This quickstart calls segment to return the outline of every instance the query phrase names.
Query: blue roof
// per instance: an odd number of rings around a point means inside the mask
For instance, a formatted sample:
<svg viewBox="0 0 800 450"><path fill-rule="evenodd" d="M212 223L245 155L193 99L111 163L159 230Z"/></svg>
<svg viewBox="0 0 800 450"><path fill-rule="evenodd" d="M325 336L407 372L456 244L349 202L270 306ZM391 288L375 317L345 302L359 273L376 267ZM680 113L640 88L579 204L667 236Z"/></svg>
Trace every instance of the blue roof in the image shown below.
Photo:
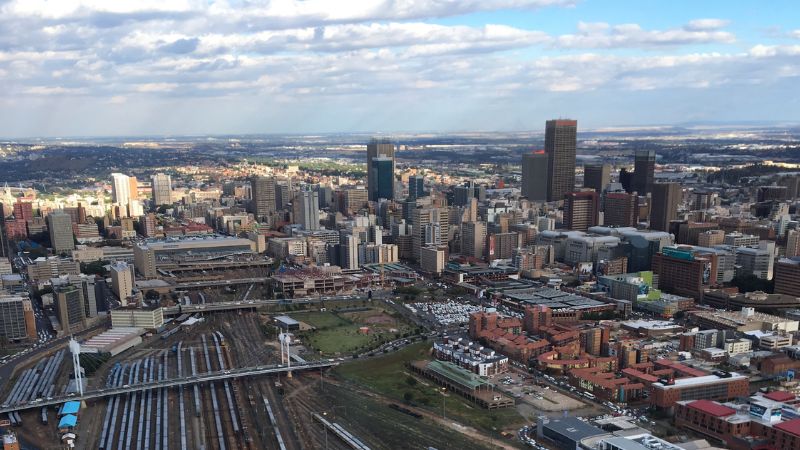
<svg viewBox="0 0 800 450"><path fill-rule="evenodd" d="M71 414L67 414L61 418L58 427L61 428L73 428L76 426L77 422L77 416Z"/></svg>
<svg viewBox="0 0 800 450"><path fill-rule="evenodd" d="M80 406L80 401L70 401L63 404L59 415L70 414L75 414L79 412Z"/></svg>

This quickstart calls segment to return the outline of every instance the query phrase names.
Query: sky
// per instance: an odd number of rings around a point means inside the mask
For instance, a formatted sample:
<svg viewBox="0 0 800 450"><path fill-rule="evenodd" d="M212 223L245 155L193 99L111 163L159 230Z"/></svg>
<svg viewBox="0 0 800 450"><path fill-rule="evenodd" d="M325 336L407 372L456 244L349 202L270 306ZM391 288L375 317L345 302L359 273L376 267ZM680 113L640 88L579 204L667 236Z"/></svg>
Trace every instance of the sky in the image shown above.
<svg viewBox="0 0 800 450"><path fill-rule="evenodd" d="M574 118L583 130L610 127L753 121L800 122L800 21L796 1L702 0L283 0L261 1L203 0L0 0L0 137L298 133L508 131L537 131L548 118Z"/></svg>

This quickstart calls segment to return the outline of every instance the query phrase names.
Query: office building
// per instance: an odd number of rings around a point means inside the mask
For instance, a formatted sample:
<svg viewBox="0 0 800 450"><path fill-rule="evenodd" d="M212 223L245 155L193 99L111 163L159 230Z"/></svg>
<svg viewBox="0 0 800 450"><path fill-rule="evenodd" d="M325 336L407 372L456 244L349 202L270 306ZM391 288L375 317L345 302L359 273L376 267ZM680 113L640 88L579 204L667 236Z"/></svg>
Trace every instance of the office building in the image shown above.
<svg viewBox="0 0 800 450"><path fill-rule="evenodd" d="M548 159L548 201L561 201L567 193L574 191L575 187L575 172L577 129L577 120L550 120L546 122L545 141L545 149Z"/></svg>
<svg viewBox="0 0 800 450"><path fill-rule="evenodd" d="M654 175L656 156L655 151L651 150L637 150L634 156L633 189L640 195L645 195L652 192L654 181Z"/></svg>
<svg viewBox="0 0 800 450"><path fill-rule="evenodd" d="M465 256L483 260L484 256L484 250L486 246L487 227L485 222L465 222L461 224L461 254Z"/></svg>
<svg viewBox="0 0 800 450"><path fill-rule="evenodd" d="M153 202L155 206L168 205L172 205L172 189L171 176L163 173L158 173L152 177L151 181L152 185L152 192Z"/></svg>
<svg viewBox="0 0 800 450"><path fill-rule="evenodd" d="M442 244L446 245L449 238L449 212L448 208L425 207L417 207L412 212L413 233L412 246L412 251L413 259L420 261L420 249L431 244L435 246ZM433 227L427 226L435 223Z"/></svg>
<svg viewBox="0 0 800 450"><path fill-rule="evenodd" d="M250 179L251 187L251 211L259 222L269 222L269 216L277 210L276 193L276 182L273 177L255 176Z"/></svg>
<svg viewBox="0 0 800 450"><path fill-rule="evenodd" d="M682 190L680 184L676 183L656 183L652 185L652 200L650 220L650 229L661 231L669 231L669 223L677 218L678 205L680 204L682 196Z"/></svg>
<svg viewBox="0 0 800 450"><path fill-rule="evenodd" d="M132 182L129 176L119 173L111 173L112 181L112 201L122 207L127 207L132 198L131 189Z"/></svg>
<svg viewBox="0 0 800 450"><path fill-rule="evenodd" d="M489 260L504 259L512 259L514 250L520 247L520 235L515 232L510 232L506 233L495 233L488 236L487 241L487 254Z"/></svg>
<svg viewBox="0 0 800 450"><path fill-rule="evenodd" d="M604 226L631 227L636 227L638 223L638 196L634 194L630 194L623 192L610 192L605 194L603 210L604 211L603 222Z"/></svg>
<svg viewBox="0 0 800 450"><path fill-rule="evenodd" d="M717 245L721 245L724 243L725 233L723 230L715 229L717 230L708 230L701 233L697 235L697 245L701 247L712 247Z"/></svg>
<svg viewBox="0 0 800 450"><path fill-rule="evenodd" d="M548 171L548 155L542 150L522 155L522 168L521 195L532 201L547 201Z"/></svg>
<svg viewBox="0 0 800 450"><path fill-rule="evenodd" d="M381 199L393 200L395 187L394 182L394 166L395 162L394 159L387 156L380 155L372 158L371 162L372 168L371 173L374 178L374 183L369 187L370 191L370 196L374 197L374 201Z"/></svg>
<svg viewBox="0 0 800 450"><path fill-rule="evenodd" d="M796 230L789 230L787 233L786 246L785 253L785 257L790 258L797 256L800 256L800 231Z"/></svg>
<svg viewBox="0 0 800 450"><path fill-rule="evenodd" d="M773 272L775 252L775 243L771 241L761 241L758 247L740 247L735 249L736 261L737 268L736 271L737 275L752 275L765 280L771 280L773 277Z"/></svg>
<svg viewBox="0 0 800 450"><path fill-rule="evenodd" d="M343 230L340 236L339 248L340 254L340 266L344 269L359 269L359 241L358 237L352 234L348 234Z"/></svg>
<svg viewBox="0 0 800 450"><path fill-rule="evenodd" d="M409 199L416 200L414 199L425 197L427 194L424 187L424 177L421 175L413 175L409 177L408 185L409 183Z"/></svg>
<svg viewBox="0 0 800 450"><path fill-rule="evenodd" d="M655 382L651 384L652 391L650 403L659 408L672 408L678 401L693 400L713 400L724 401L749 396L749 378L737 373L731 373L724 376L714 375L701 375Z"/></svg>
<svg viewBox="0 0 800 450"><path fill-rule="evenodd" d="M53 252L57 254L75 249L74 236L73 237L72 222L70 216L60 211L50 213L47 217L47 223Z"/></svg>
<svg viewBox="0 0 800 450"><path fill-rule="evenodd" d="M602 193L606 187L610 182L610 172L611 168L610 164L594 163L588 163L584 165L584 180L583 184L584 188L592 189L598 193Z"/></svg>
<svg viewBox="0 0 800 450"><path fill-rule="evenodd" d="M652 270L658 277L658 288L667 293L691 297L697 300L701 299L704 291L717 282L717 262L718 257L716 253L705 253L696 249L665 247L653 257Z"/></svg>
<svg viewBox="0 0 800 450"><path fill-rule="evenodd" d="M164 323L163 311L161 307L151 308L141 308L129 306L115 309L111 311L112 328L142 328L151 330L160 328Z"/></svg>
<svg viewBox="0 0 800 450"><path fill-rule="evenodd" d="M13 214L15 219L26 221L33 220L34 216L32 204L31 202L26 202L19 199L13 204Z"/></svg>
<svg viewBox="0 0 800 450"><path fill-rule="evenodd" d="M447 262L447 254L446 247L440 246L431 246L427 247L420 248L420 266L423 272L431 274L440 274L443 272Z"/></svg>
<svg viewBox="0 0 800 450"><path fill-rule="evenodd" d="M80 263L69 258L63 258L56 256L50 257L39 257L26 266L29 279L33 281L39 281L57 277L63 275L76 275L80 273Z"/></svg>
<svg viewBox="0 0 800 450"><path fill-rule="evenodd" d="M587 231L589 227L598 226L599 208L599 193L592 191L587 191L583 192L572 192L565 194L564 213L564 227L570 230Z"/></svg>
<svg viewBox="0 0 800 450"><path fill-rule="evenodd" d="M800 297L800 257L794 257L790 258L782 258L775 264L774 283L774 294L783 294L795 297Z"/></svg>
<svg viewBox="0 0 800 450"><path fill-rule="evenodd" d="M54 287L54 304L56 312L61 328L62 335L81 330L84 326L85 313L85 309L81 290L70 284L65 285Z"/></svg>
<svg viewBox="0 0 800 450"><path fill-rule="evenodd" d="M373 139L367 146L367 180L368 200L375 201L382 197L378 197L379 193L379 186L382 182L379 179L379 174L373 164L373 160L381 156L388 158L391 162L391 192L394 193L394 174L395 146L389 139ZM385 172L390 170L384 169ZM393 195L388 198L393 198Z"/></svg>
<svg viewBox="0 0 800 450"><path fill-rule="evenodd" d="M2 295L0 298L0 337L7 341L12 342L28 339L35 340L38 338L35 318L30 299L21 296L7 295Z"/></svg>
<svg viewBox="0 0 800 450"><path fill-rule="evenodd" d="M319 196L314 192L305 190L297 193L293 201L294 217L294 221L302 226L304 230L312 231L320 229L319 210Z"/></svg>
<svg viewBox="0 0 800 450"><path fill-rule="evenodd" d="M111 265L110 275L112 282L112 290L120 300L122 306L126 306L128 303L128 298L133 295L134 280L133 267L124 262L119 261Z"/></svg>

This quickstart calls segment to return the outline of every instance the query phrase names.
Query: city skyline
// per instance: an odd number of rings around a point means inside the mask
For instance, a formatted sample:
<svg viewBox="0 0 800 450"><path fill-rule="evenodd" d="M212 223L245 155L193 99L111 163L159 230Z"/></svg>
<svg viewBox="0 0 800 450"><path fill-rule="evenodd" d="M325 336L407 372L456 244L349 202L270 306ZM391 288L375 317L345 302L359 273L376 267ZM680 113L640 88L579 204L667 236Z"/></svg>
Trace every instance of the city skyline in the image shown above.
<svg viewBox="0 0 800 450"><path fill-rule="evenodd" d="M549 0L507 0L495 2L410 2L403 4L375 0L356 4L284 1L271 3L199 2L61 2L9 1L0 6L3 37L0 47L0 77L7 88L0 98L0 137L218 134L538 130L540 122L553 117L579 118L583 129L710 122L800 122L795 85L799 73L800 29L791 22L792 2L772 2L768 11L753 2L691 4L685 1L642 8L629 1L608 5L595 1Z"/></svg>

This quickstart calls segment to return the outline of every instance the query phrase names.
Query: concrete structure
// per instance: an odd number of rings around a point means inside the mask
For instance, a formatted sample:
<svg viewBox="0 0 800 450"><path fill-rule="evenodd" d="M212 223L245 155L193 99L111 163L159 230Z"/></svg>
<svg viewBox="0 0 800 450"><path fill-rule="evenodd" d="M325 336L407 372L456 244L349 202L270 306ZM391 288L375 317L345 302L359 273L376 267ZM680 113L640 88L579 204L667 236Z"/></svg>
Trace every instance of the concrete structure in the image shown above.
<svg viewBox="0 0 800 450"><path fill-rule="evenodd" d="M268 222L271 214L277 210L276 193L276 180L272 177L257 176L250 178L251 190L251 211L259 222Z"/></svg>
<svg viewBox="0 0 800 450"><path fill-rule="evenodd" d="M150 330L160 328L164 323L163 310L161 307L153 308L139 308L130 306L115 309L111 311L112 328L142 328Z"/></svg>
<svg viewBox="0 0 800 450"><path fill-rule="evenodd" d="M570 192L564 195L564 227L569 230L587 231L591 227L598 225L599 217L599 194L593 191L587 191L583 192Z"/></svg>
<svg viewBox="0 0 800 450"><path fill-rule="evenodd" d="M122 306L126 306L128 303L128 298L133 295L134 279L134 268L126 263L120 261L111 265L110 274L112 282L112 289L119 299Z"/></svg>
<svg viewBox="0 0 800 450"><path fill-rule="evenodd" d="M773 271L775 255L775 242L769 241L761 241L757 247L740 247L735 249L736 261L737 267L736 271L737 275L752 275L765 280L771 280L773 277Z"/></svg>
<svg viewBox="0 0 800 450"><path fill-rule="evenodd" d="M654 173L656 157L655 151L651 150L636 150L634 157L633 188L638 194L643 196L652 192L654 181Z"/></svg>
<svg viewBox="0 0 800 450"><path fill-rule="evenodd" d="M584 164L584 179L583 184L584 188L592 189L599 194L603 192L610 182L610 174L611 168L610 164L606 164L594 162Z"/></svg>
<svg viewBox="0 0 800 450"><path fill-rule="evenodd" d="M114 327L81 343L81 353L107 353L114 356L128 349L140 344L142 341L141 337L145 332L144 328L129 327Z"/></svg>
<svg viewBox="0 0 800 450"><path fill-rule="evenodd" d="M158 206L165 205L172 205L172 184L170 175L159 173L152 176L151 180L152 186L152 197L154 205Z"/></svg>
<svg viewBox="0 0 800 450"><path fill-rule="evenodd" d="M316 192L309 191L299 191L293 201L294 217L294 221L302 226L304 230L314 231L320 229L319 210L319 198Z"/></svg>
<svg viewBox="0 0 800 450"><path fill-rule="evenodd" d="M447 252L445 247L424 247L420 249L420 266L423 271L432 274L440 274L444 271L447 260Z"/></svg>
<svg viewBox="0 0 800 450"><path fill-rule="evenodd" d="M651 402L654 406L662 408L671 408L680 400L727 400L749 396L749 377L736 373L725 373L720 375L715 374L681 378L656 382L652 384Z"/></svg>
<svg viewBox="0 0 800 450"><path fill-rule="evenodd" d="M605 194L604 199L603 214L603 224L606 226L631 227L636 227L638 223L639 210L638 199L638 195L622 192L610 192Z"/></svg>
<svg viewBox="0 0 800 450"><path fill-rule="evenodd" d="M535 201L547 201L548 171L548 155L543 151L536 151L532 153L527 153L522 156L522 171L521 194L530 200Z"/></svg>
<svg viewBox="0 0 800 450"><path fill-rule="evenodd" d="M412 255L415 260L420 261L422 248L428 246L446 245L448 240L450 223L449 222L449 211L447 208L425 207L417 207L412 212L413 235L412 242ZM438 229L438 233L430 233L428 225L435 225ZM426 228L429 230L426 235Z"/></svg>
<svg viewBox="0 0 800 450"><path fill-rule="evenodd" d="M682 192L681 185L677 183L656 183L652 185L652 200L650 220L650 229L661 231L668 231L669 227L670 221L677 218L677 212L682 196Z"/></svg>
<svg viewBox="0 0 800 450"><path fill-rule="evenodd" d="M75 245L72 227L72 221L70 216L60 211L50 213L47 217L47 223L53 252L57 254L70 251L74 249Z"/></svg>
<svg viewBox="0 0 800 450"><path fill-rule="evenodd" d="M658 288L666 292L691 297L697 300L701 299L704 291L716 283L717 269L717 255L713 253L705 253L681 247L666 247L653 257L653 271L658 277Z"/></svg>
<svg viewBox="0 0 800 450"><path fill-rule="evenodd" d="M0 298L0 337L12 342L27 339L35 341L38 337L35 318L30 299L21 296L3 295Z"/></svg>
<svg viewBox="0 0 800 450"><path fill-rule="evenodd" d="M800 257L793 257L791 258L783 258L779 260L775 266L775 283L774 292L777 294L782 294L794 297L800 297Z"/></svg>
<svg viewBox="0 0 800 450"><path fill-rule="evenodd" d="M487 228L485 222L465 222L461 224L461 254L465 256L472 257L478 259L484 259L484 251L486 247Z"/></svg>
<svg viewBox="0 0 800 450"><path fill-rule="evenodd" d="M545 149L548 159L548 201L558 201L563 200L566 194L575 190L576 139L577 135L577 121L560 119L546 121L545 140Z"/></svg>
<svg viewBox="0 0 800 450"><path fill-rule="evenodd" d="M145 241L134 246L134 263L136 270L146 278L155 278L158 274L157 269L161 266L171 266L220 260L237 255L249 254L255 252L255 243L249 239L241 238L232 238L217 236L195 237L181 239L172 238L170 239Z"/></svg>
<svg viewBox="0 0 800 450"><path fill-rule="evenodd" d="M54 304L57 317L61 326L61 335L70 334L79 331L85 327L85 308L81 290L72 285L59 286L54 288Z"/></svg>

